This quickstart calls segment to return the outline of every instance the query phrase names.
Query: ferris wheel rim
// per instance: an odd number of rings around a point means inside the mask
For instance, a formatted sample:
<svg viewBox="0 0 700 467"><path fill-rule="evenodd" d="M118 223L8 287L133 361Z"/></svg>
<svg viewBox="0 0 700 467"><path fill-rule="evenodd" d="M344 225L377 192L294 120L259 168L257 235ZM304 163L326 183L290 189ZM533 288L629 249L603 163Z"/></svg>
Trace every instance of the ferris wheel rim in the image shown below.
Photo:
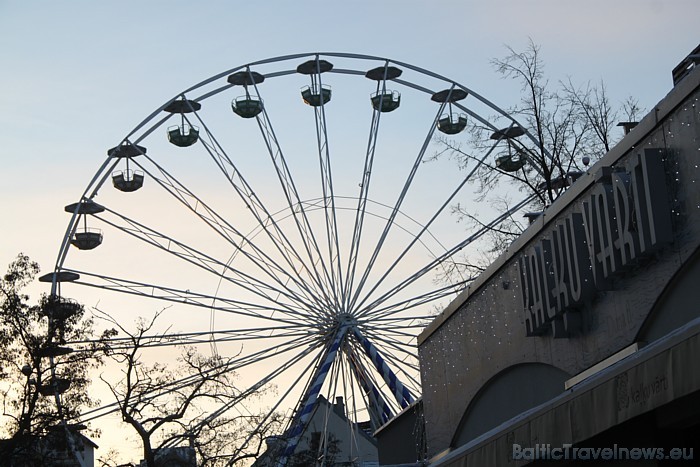
<svg viewBox="0 0 700 467"><path fill-rule="evenodd" d="M179 99L185 99L194 92L231 74L243 70L249 70L253 67L300 59L302 58L315 57L317 61L321 57L335 57L383 62L386 68L391 64L403 67L414 71L422 75L429 76L450 85L450 90L447 95L455 88L462 89L469 95L477 99L488 107L499 113L509 120L511 127L514 125L519 125L515 119L502 110L468 88L456 82L422 68L416 67L407 63L375 56L356 54L332 53L309 53L280 56L262 60L239 66L213 76L179 93L156 110L140 123L129 133L121 141L117 147L121 146L122 144L137 145L142 141L146 139L157 130L162 128L166 122L171 116L159 117L159 116L167 106ZM379 319L392 319L396 320L403 319L396 313L400 313L401 304L397 305L400 311L383 310L380 308L380 314L373 310L378 306L376 301L367 304L366 308L362 308L367 300L378 286L377 284L364 296L360 296L359 292L353 297L342 298L342 305L361 312L355 318L357 319L351 324L345 323L339 318L333 323L341 327L337 329L344 329L343 326L347 326L348 331L343 331L350 335L354 332L366 335L364 338L369 340L370 337L377 342L375 353L382 350L393 357L392 352L405 352L404 360L412 355L402 347L405 343L400 339L407 336L398 332L391 337L384 340L379 337L377 332L382 329L381 326L375 328L363 326L373 316ZM61 245L58 258L56 262L52 284L52 294L54 294L59 290L60 295L60 285L57 279L58 273L63 272L79 273L78 271L65 267L68 251L70 247L70 239L75 233L78 226L78 220L80 216L80 203L92 202L98 193L108 181L109 176L119 163L119 158L108 156L86 188L81 197L78 204L73 213ZM413 221L421 227L420 233L414 237L418 242L421 235L427 232L428 235L433 236L429 229L432 218L428 224L421 224L402 212L400 202L392 207L372 200L368 196L364 196L364 202L375 203L394 210L390 217L383 219L388 221L385 230L382 234L382 239L376 248L371 260L373 264L384 237L387 233L390 226L394 224L398 215L404 216ZM362 364L371 368L372 365L379 365L375 362L372 362L371 357L365 356L357 356L349 352L346 360L339 360L336 366L330 367L327 371L343 372L344 377L360 370L357 368L353 367L353 360L365 362ZM198 103L207 99L212 98L217 95L232 87L233 85L228 84L216 88L203 94L199 97L195 97L193 101ZM482 123L496 130L496 128L491 122L470 110L469 108L456 102L451 104L464 111ZM326 272L327 278L322 278L318 280L318 285L310 286L309 290L301 293L299 297L306 297L307 294L313 295L320 286L322 290L326 281L333 282L332 274ZM420 85L409 81L397 79L393 81L401 85L430 95L433 91ZM336 195L331 192L330 196L324 193L324 197L308 199L304 201L297 199L300 205L304 202L308 203L315 200L334 200L343 198L352 199L352 197ZM301 374L300 378L313 368L313 372L317 372L321 366L321 356L316 362L309 365ZM297 71L285 70L276 73L264 75L266 77L275 78L285 76L295 73ZM324 303L332 303L334 299L336 304L339 305L340 301L329 293L328 296L321 299L319 306L323 306ZM409 373L401 364L401 359L396 359L392 358L391 360L395 365L399 365L399 369L405 376L410 378ZM361 74L358 70L346 70L328 70L332 73ZM358 283L361 290L369 278L366 271ZM434 299L430 294L416 299L419 301L425 300L428 303ZM434 131L437 120L445 105L444 101L433 124L432 131ZM419 391L420 389L420 382L414 379L410 384ZM355 270L352 268L352 274L349 264L346 273L347 277L354 277ZM290 205L279 210L278 213L289 210L294 211L290 201ZM144 149L142 154L149 162L156 163L147 156ZM227 265L233 261L235 255L237 255L239 250L236 250L231 257ZM374 375L375 380L373 384L381 384L381 380ZM362 349L361 343L354 351L360 352ZM447 253L448 249L442 245L437 238L436 240ZM272 219L276 213L270 213L267 218ZM339 272L340 282L342 283L343 272ZM307 386L311 387L312 378L307 381ZM431 138L432 134L430 132L426 138L426 142ZM353 286L346 284L347 290L351 290ZM218 295L218 286L217 291L214 295L214 300L216 300ZM371 146L372 132L370 132L370 142L367 146ZM412 370L418 369L407 364L405 364ZM404 306L417 306L407 302ZM389 270L391 270L399 263L394 263ZM275 139L274 133L271 133L271 140ZM353 200L360 200L363 196L361 195ZM377 115L377 126L379 119L381 113ZM320 351L328 350L327 348L321 347ZM291 325L292 321L288 319L287 324ZM307 249L311 246L311 240L309 245L305 245ZM205 133L210 131L204 126ZM410 185L411 180L409 179L406 186ZM212 317L215 310L212 305ZM405 251L412 247L412 242ZM386 274L381 278L382 282L386 276ZM355 390L354 386L350 386L351 390ZM439 212L445 209L443 205ZM366 214L363 207L363 217ZM307 252L310 258L313 254ZM357 310L355 306L358 302L359 304ZM361 340L359 334L356 339ZM533 137L526 132L529 138ZM423 156L421 151L419 159ZM243 236L245 240L249 236ZM367 287L373 287L372 283ZM319 127L317 121L317 132ZM279 400L280 404L284 398ZM418 318L407 318L410 319L420 319ZM137 166L142 168L137 162ZM381 324L381 320L376 322ZM302 410L300 406L297 410ZM383 84L386 85L386 79ZM289 216L294 215L291 212ZM316 246L317 251L320 248ZM366 321L360 321L361 318ZM346 368L342 369L344 364ZM255 227L257 230L260 226ZM323 103L321 106L323 110Z"/></svg>
<svg viewBox="0 0 700 467"><path fill-rule="evenodd" d="M438 74L406 62L373 55L338 52L308 52L302 53L283 55L259 60L240 65L214 75L174 95L140 122L121 140L119 144L126 142L137 144L170 117L168 116L161 118L156 125L139 137L132 141L131 137L163 111L166 107L185 95L217 80L236 72L250 67L293 60L306 57L319 57L323 56L366 60L396 64L460 88L504 117L520 128L531 141L536 142L535 137L522 125L506 111L466 86L443 75ZM80 199L93 199L107 178L106 174L118 163L108 156L104 162L102 169L111 165L110 170L104 171L105 175L98 180L97 174L87 186ZM471 116L479 119L481 123L490 127L494 130L498 130L492 123L484 119L478 114L472 112L466 107L455 101L454 105ZM64 240L54 269L58 270L65 259L63 253L68 247ZM196 102L212 97L213 93L205 93L204 95L194 99ZM234 86L229 84L215 90L215 95ZM296 73L296 71L289 70L277 76ZM432 93L428 89L416 87L425 93ZM408 82L401 83L410 87L412 83ZM355 73L361 73L363 70L351 70ZM331 73L339 71L330 70ZM65 237L69 237L68 232ZM91 186L95 187L90 190Z"/></svg>

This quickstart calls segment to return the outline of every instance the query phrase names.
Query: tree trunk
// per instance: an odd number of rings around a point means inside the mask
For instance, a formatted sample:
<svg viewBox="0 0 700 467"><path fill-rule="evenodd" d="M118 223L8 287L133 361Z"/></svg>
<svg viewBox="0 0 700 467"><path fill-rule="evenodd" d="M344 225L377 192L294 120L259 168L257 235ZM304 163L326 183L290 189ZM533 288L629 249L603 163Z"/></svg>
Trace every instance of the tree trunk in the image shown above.
<svg viewBox="0 0 700 467"><path fill-rule="evenodd" d="M155 458L154 452L151 446L150 439L147 435L142 435L143 451L144 458L147 467L156 467Z"/></svg>

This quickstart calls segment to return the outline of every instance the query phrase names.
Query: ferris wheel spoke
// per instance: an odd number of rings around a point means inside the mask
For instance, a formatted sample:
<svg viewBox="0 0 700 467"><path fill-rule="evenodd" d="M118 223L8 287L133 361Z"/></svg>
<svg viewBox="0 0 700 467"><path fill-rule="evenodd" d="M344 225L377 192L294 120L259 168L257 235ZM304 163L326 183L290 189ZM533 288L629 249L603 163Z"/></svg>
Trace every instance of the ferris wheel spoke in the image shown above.
<svg viewBox="0 0 700 467"><path fill-rule="evenodd" d="M287 398L290 394L299 384L303 380L311 373L314 368L318 369L318 359L313 359L299 374L299 375L288 387L287 391L279 398L277 402L269 411L267 416L263 419L255 430L252 430L249 436L236 451L232 457L235 459L237 454L247 447L247 445L260 427L278 408ZM251 388L258 388L267 383L277 376L301 361L305 357L311 354L317 347L310 347L297 355L281 366L271 375L265 377L254 385L251 385ZM291 430L296 418L291 416L286 432ZM313 377L308 380L313 381Z"/></svg>
<svg viewBox="0 0 700 467"><path fill-rule="evenodd" d="M252 263L286 290L289 279L295 283L308 299L315 301L317 295L308 289L307 284L298 274L294 277L287 269L282 267L247 237L241 233L206 204L155 162L151 161L166 179L164 180L159 178L152 174L143 166L139 165L142 169L158 182L162 187L181 202L197 216L222 237L231 243L236 252L240 252ZM248 252L245 248L247 244L253 249L253 253ZM286 282L282 280L277 273L287 276ZM280 243L275 243L276 246L280 247ZM290 261L290 267L294 267ZM322 305L318 301L316 305Z"/></svg>
<svg viewBox="0 0 700 467"><path fill-rule="evenodd" d="M291 340L267 347L258 351L236 357L226 359L223 364L228 371L238 371L248 366L258 364L263 361L273 358L277 358L289 352L295 352L297 353L288 360L278 364L273 372L268 374L255 384L250 386L250 388L258 388L275 378L281 373L285 371L307 355L320 347L317 336L308 335L299 339ZM299 348L309 347L303 351L299 352ZM198 377L194 374L193 378Z"/></svg>
<svg viewBox="0 0 700 467"><path fill-rule="evenodd" d="M457 195L471 178L486 158L489 157L496 147L495 143L484 155L470 172L458 185L449 196L445 202L439 207L427 223L423 225L420 231L409 243L402 252L375 283L373 287L366 294L356 307L359 308L367 301L372 294L382 283L407 254L429 228L432 224L452 202ZM431 264L436 262L434 260Z"/></svg>
<svg viewBox="0 0 700 467"><path fill-rule="evenodd" d="M103 222L177 258L208 272L232 284L256 295L266 301L273 302L280 296L284 296L288 299L293 301L312 310L311 305L302 301L299 296L289 292L288 288L275 288L233 267L148 227L105 207L105 211L119 218L128 224L127 226L117 224L107 219L103 216L95 216ZM271 291L276 297L269 294Z"/></svg>
<svg viewBox="0 0 700 467"><path fill-rule="evenodd" d="M361 242L364 220L366 211L372 171L373 166L381 114L380 110L376 108L373 110L361 181L359 186L360 190L354 223L347 265L345 288L342 295L344 309L349 310L350 301L357 264ZM386 89L386 80L377 81L377 92L381 91L383 96ZM389 65L388 60L385 64L385 75Z"/></svg>
<svg viewBox="0 0 700 467"><path fill-rule="evenodd" d="M282 150L271 123L267 109L263 106L262 112L256 116L259 128L272 162L289 208L293 215L294 221L309 262L309 273L313 269L315 281L330 304L336 303L333 296L335 294L332 279L305 210ZM255 85L256 93L261 96Z"/></svg>
<svg viewBox="0 0 700 467"><path fill-rule="evenodd" d="M463 287L471 281L469 279L460 281L447 285L438 288L404 300L388 305L376 308L366 313L366 317L371 319L387 317L431 303L456 295L459 291L463 290Z"/></svg>
<svg viewBox="0 0 700 467"><path fill-rule="evenodd" d="M297 386L312 370L317 365L317 361L314 359L300 372L298 377L290 384L289 384L287 389L278 400L275 405L270 408L268 415L261 420L254 430L251 430L250 435L246 439L231 456L232 459L236 459L237 455L245 449L252 438L257 434L268 418L272 416ZM299 362L302 358L307 356L312 351L308 349L303 356L298 356L295 358L293 363ZM227 464L227 466L232 465L231 460ZM254 385L250 387L257 387Z"/></svg>
<svg viewBox="0 0 700 467"><path fill-rule="evenodd" d="M228 222L154 161L149 159L152 164L160 171L164 178L158 177L142 165L135 163L170 194L177 199L209 227L226 241L230 243L237 253L241 253L256 267L284 289L289 289L287 281L291 280L299 289L306 299L298 298L302 302L316 301L316 294L311 291L301 277L296 277L276 262L250 239L237 230ZM252 253L245 248L246 244L252 248ZM286 276L285 280L279 276ZM320 302L315 303L320 306Z"/></svg>
<svg viewBox="0 0 700 467"><path fill-rule="evenodd" d="M334 363L335 371L335 375L331 375L329 387L327 393L327 400L331 402L337 397L342 397L344 402L345 409L348 410L355 406L354 394L352 392L352 387L348 385L347 376L345 370L345 360L341 351ZM326 436L328 432L328 424L330 412L333 410L330 404L325 409L324 432L322 436ZM327 453L328 443L323 443L323 451L319 450L317 458L322 459L326 459ZM352 452L353 444L352 432L345 438L349 441L350 447L350 452ZM346 417L346 427L352 423L351 417ZM339 427L331 431L338 433Z"/></svg>
<svg viewBox="0 0 700 467"><path fill-rule="evenodd" d="M156 300L169 303L175 303L265 320L296 325L300 320L314 325L316 321L311 319L301 311L290 308L284 304L273 302L269 305L251 303L227 298L218 297L190 290L186 290L106 276L73 269L63 269L63 271L78 274L81 278L72 283ZM88 282L85 278L89 278L96 282ZM271 317L277 313L284 315ZM215 305L216 301L224 305Z"/></svg>
<svg viewBox="0 0 700 467"><path fill-rule="evenodd" d="M313 106L319 158L322 190L328 252L331 286L337 308L340 304L340 298L343 288L343 280L342 263L340 251L333 180L326 121L325 104L321 98L321 106ZM316 73L310 74L311 82L311 89L318 89L322 94L323 90L320 61L317 55L316 60Z"/></svg>
<svg viewBox="0 0 700 467"><path fill-rule="evenodd" d="M196 381L201 377L215 371L234 371L251 364L251 358L259 355L253 355L238 359L231 359L218 366L207 370L201 375L192 375L172 381L154 388L143 395L143 401L147 402L186 387ZM315 350L314 346L296 354L281 364L270 374L253 384L239 395L237 401L241 400L246 396L256 391L265 384L300 361ZM82 422L89 422L119 411L119 404L115 402L85 412L79 417ZM279 405L308 370L308 366L305 371L301 373L295 384L291 386L285 395L278 403ZM289 344L287 348L271 355L275 356L298 348L298 346ZM270 353L271 349L257 353L261 355L265 352ZM263 360L271 356L262 356Z"/></svg>
<svg viewBox="0 0 700 467"><path fill-rule="evenodd" d="M268 359L279 357L290 352L296 352L291 357L277 364L275 370L249 386L246 390L240 392L244 394L254 392L271 381L284 372L295 365L301 360L319 348L318 340L312 336L295 341L289 341L276 345L248 354L237 357L226 359L219 365L213 368L204 371L202 375L190 375L171 384L178 387L191 381L195 381L211 372L220 371L235 372L253 364L257 364ZM309 346L304 350L299 352L300 347Z"/></svg>
<svg viewBox="0 0 700 467"><path fill-rule="evenodd" d="M303 260L299 257L286 235L272 224L272 216L269 210L262 202L222 148L218 144L215 138L205 126L205 130L214 143L201 142L217 166L224 174L229 182L250 211L261 229L265 232L287 264L295 271L303 264ZM278 266L283 272L285 268ZM298 280L303 281L300 275ZM241 235L247 241L247 237ZM200 123L204 125L200 118Z"/></svg>
<svg viewBox="0 0 700 467"><path fill-rule="evenodd" d="M474 233L422 267L413 274L365 307L357 314L358 318L365 316L368 312L394 295L405 289L443 262L448 261L462 249L477 239L507 218L512 216L516 212L529 204L536 196L531 195L515 205L489 223L483 226ZM367 293L365 301L379 284L379 281L371 292ZM398 260L389 267L390 271L398 264ZM412 243L407 249L415 242L415 238ZM385 275L380 281L387 277Z"/></svg>
<svg viewBox="0 0 700 467"><path fill-rule="evenodd" d="M291 352L297 353L288 360L278 365L274 370L249 388L258 388L269 382L304 358L315 350L319 349L320 345L316 336L308 336L304 338L292 341L288 341L232 360L230 366L230 371L236 371L251 365L258 364L263 361ZM299 353L299 348L308 347Z"/></svg>
<svg viewBox="0 0 700 467"><path fill-rule="evenodd" d="M395 315L389 318L377 318L370 321L362 320L358 323L361 328L369 333L375 331L390 334L399 334L406 332L408 336L415 336L417 331L423 330L431 320L435 319L435 315L427 315L423 316L413 315Z"/></svg>
<svg viewBox="0 0 700 467"><path fill-rule="evenodd" d="M445 107L444 101L439 108L437 114L433 120L422 145L396 202L366 266L363 274L355 290L351 299L349 308L353 308L364 286L391 229L417 172L418 168L423 161L425 154L434 134L439 119L442 114Z"/></svg>
<svg viewBox="0 0 700 467"><path fill-rule="evenodd" d="M357 416L360 412L360 406L364 406L367 410L369 415L371 409L370 402L365 396L354 378L347 354L344 351L339 362L343 370L342 372L343 394L346 401L349 401L347 405L349 413L346 417L346 427L351 446L351 455L353 452L361 453L358 441L360 428ZM327 456L328 444L324 445L324 460ZM358 397L356 389L360 389ZM354 414L354 418L349 415Z"/></svg>
<svg viewBox="0 0 700 467"><path fill-rule="evenodd" d="M331 370L329 376L329 382L326 393L328 401L332 401L332 395L338 393L338 384L340 380L339 376L342 374L342 348L340 348L336 358L333 360Z"/></svg>
<svg viewBox="0 0 700 467"><path fill-rule="evenodd" d="M275 378L275 377L288 369L301 359L319 347L319 339L317 335L307 333L299 338L287 341L277 345L270 346L262 350L239 357L226 360L224 364L228 371L236 371L248 366L258 364L267 359L277 357L290 351L295 352L295 356L280 365L278 364L275 371L250 387L249 392L254 392L260 387ZM307 349L301 352L298 350L308 345ZM261 330L270 329L275 328L261 328ZM177 384L181 383L185 380L179 380ZM197 375L190 377L197 378ZM278 338L281 336L274 336Z"/></svg>
<svg viewBox="0 0 700 467"><path fill-rule="evenodd" d="M260 199L239 170L200 117L196 115L200 123L204 128L207 135L212 141L211 145L202 142L207 151L239 196L249 209L259 226L263 229L278 251L297 276L300 282L306 282L297 271L304 270L316 287L316 294L326 295L324 289L314 265L307 265L297 252L292 243L282 229L278 226L270 212ZM294 213L294 206L290 204L290 208Z"/></svg>
<svg viewBox="0 0 700 467"><path fill-rule="evenodd" d="M390 327L382 326L362 326L362 329L366 335L371 337L377 334L388 336L395 336L399 338L406 338L412 341L415 337L415 333L408 331L420 328L424 328L426 326L413 325L415 326L400 326L395 326ZM413 344L405 344L409 346Z"/></svg>
<svg viewBox="0 0 700 467"><path fill-rule="evenodd" d="M297 339L309 336L310 332L306 325L298 325L276 326L230 330L204 331L184 333L174 333L140 336L140 348L171 346L195 345L209 343L210 339L216 339L218 343L253 340L270 340L284 338L292 338ZM92 352L94 345L106 343L104 339L66 341L66 345L71 346L75 352ZM109 340L110 350L124 350L133 347L129 344L134 340L129 337L114 337Z"/></svg>
<svg viewBox="0 0 700 467"><path fill-rule="evenodd" d="M398 316L394 315L389 317L373 318L371 320L361 319L357 322L362 325L377 326L404 328L424 328L425 326L424 320L433 320L436 316L435 314L415 315L413 314L409 316Z"/></svg>

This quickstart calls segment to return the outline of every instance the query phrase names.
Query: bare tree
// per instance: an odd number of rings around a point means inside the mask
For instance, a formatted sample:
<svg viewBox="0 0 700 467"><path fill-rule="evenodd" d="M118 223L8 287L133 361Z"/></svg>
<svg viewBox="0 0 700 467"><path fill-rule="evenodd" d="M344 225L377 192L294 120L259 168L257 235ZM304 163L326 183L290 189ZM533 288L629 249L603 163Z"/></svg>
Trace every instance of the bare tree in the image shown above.
<svg viewBox="0 0 700 467"><path fill-rule="evenodd" d="M230 409L244 401L249 402L265 392L260 388L242 393L235 386L236 373L230 368L235 357L205 356L192 347L181 347L176 368L160 362L148 364L143 361L143 350L150 346L169 344L167 332L153 334L156 322L162 311L149 320L138 319L135 332L130 332L116 320L103 312L96 310L100 317L114 324L127 338L112 346L110 357L121 366L121 379L115 383L100 375L101 380L108 386L118 405L123 421L132 427L141 439L145 463L149 467L157 466L157 453L166 448L185 444L195 449L199 458L198 464L204 466L230 465L259 455L264 438L279 429L282 418L275 414L271 417L240 411L233 416ZM247 441L248 446L240 446Z"/></svg>
<svg viewBox="0 0 700 467"><path fill-rule="evenodd" d="M584 169L589 163L602 157L617 141L613 131L622 114L629 121L636 119L640 111L636 100L630 97L618 107L613 106L604 83L575 86L570 78L553 87L547 78L539 47L531 41L522 53L508 46L506 57L492 60L493 67L503 78L515 80L521 87L520 103L507 110L533 138L527 138L519 128L496 131L479 123L472 123L468 128L468 143L462 143L453 138L442 135L437 137L439 148L434 158L449 157L455 160L461 169L478 167L473 177L478 201L487 203L504 213L513 205L513 189L517 190L518 198L530 198L530 211L541 211L551 204ZM481 258L466 258L452 267L476 274L506 248L527 227L527 222L509 216L488 229L487 246L483 248ZM472 229L484 227L484 220L476 217L462 203L452 207L454 214ZM498 148L493 161L480 162L483 152L491 148L494 140L498 140Z"/></svg>
<svg viewBox="0 0 700 467"><path fill-rule="evenodd" d="M265 440L271 435L279 432L284 424L284 417L279 413L266 414L259 411L254 414L250 413L241 414L234 416L222 416L202 424L190 424L189 431L192 435L193 445L199 458L198 465L205 467L220 467L234 465L241 465L246 461L251 461L259 457L265 445Z"/></svg>

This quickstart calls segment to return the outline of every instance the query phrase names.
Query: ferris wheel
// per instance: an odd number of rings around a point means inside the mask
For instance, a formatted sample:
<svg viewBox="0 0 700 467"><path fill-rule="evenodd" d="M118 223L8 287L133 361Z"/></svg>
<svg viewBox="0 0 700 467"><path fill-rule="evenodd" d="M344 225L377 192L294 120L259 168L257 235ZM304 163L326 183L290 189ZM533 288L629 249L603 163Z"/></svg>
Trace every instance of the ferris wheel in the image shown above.
<svg viewBox="0 0 700 467"><path fill-rule="evenodd" d="M526 160L509 152L516 137L531 137L510 115L467 87L428 70L386 58L344 53L308 53L271 58L238 66L200 82L169 99L113 145L81 196L65 207L71 218L63 237L54 271L41 279L52 284L52 296L60 296L61 288L82 286L97 289L101 300L112 300L124 320L165 305L172 324L172 344L208 344L219 354L232 355L230 370L240 375L242 393L275 384L279 391L268 407L289 414L279 462L283 466L294 452L319 398L343 398L351 424L367 420L374 431L418 399L421 389L415 338L440 306L446 305L471 278L458 276L449 283L435 279L437 273L477 244L482 233L526 206L527 199L503 213L481 202L468 206L484 226L466 235L450 212L452 204L469 197L468 182L480 163L495 160L501 170L520 170ZM493 130L493 143L465 173L455 170L452 162L431 161L435 136L441 133L465 140L469 124ZM234 408L221 406L212 416Z"/></svg>

